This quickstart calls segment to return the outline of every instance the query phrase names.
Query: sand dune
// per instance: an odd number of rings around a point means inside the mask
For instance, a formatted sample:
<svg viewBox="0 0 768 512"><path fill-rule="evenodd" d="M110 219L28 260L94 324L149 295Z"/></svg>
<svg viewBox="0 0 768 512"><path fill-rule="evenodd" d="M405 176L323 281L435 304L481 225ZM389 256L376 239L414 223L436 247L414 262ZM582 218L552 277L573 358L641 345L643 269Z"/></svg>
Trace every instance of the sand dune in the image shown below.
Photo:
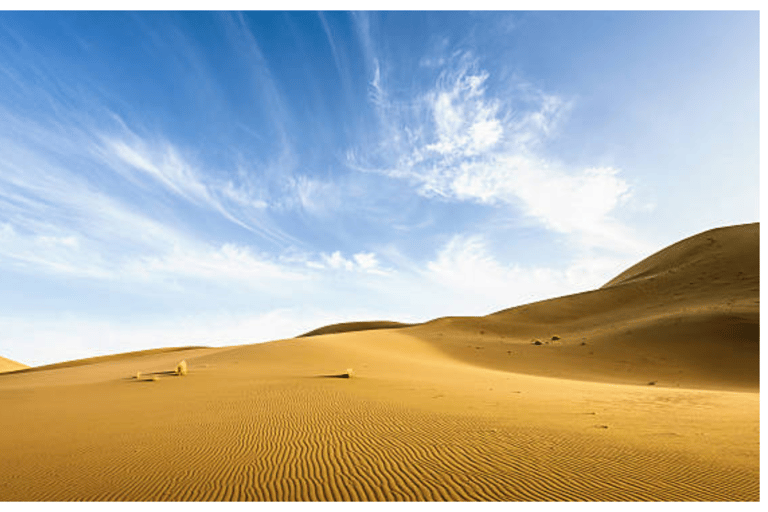
<svg viewBox="0 0 768 512"><path fill-rule="evenodd" d="M143 352L0 375L0 500L505 500L544 501L621 500L720 501L759 500L759 396L757 382L758 269L756 265L757 225L708 232L715 242L700 247L700 238L656 254L595 291L522 306L483 317L446 318L410 327L353 330L331 326L326 334L244 346ZM188 376L177 376L171 372L182 358L189 364ZM331 378L352 369L352 379Z"/></svg>
<svg viewBox="0 0 768 512"><path fill-rule="evenodd" d="M390 321L361 321L359 322L351 322L328 325L308 332L298 336L297 338L323 335L330 334L336 334L346 332L352 332L370 330L389 329L407 327L411 325L403 323Z"/></svg>
<svg viewBox="0 0 768 512"><path fill-rule="evenodd" d="M685 239L656 253L628 269L607 283L603 288L662 276L670 281L681 281L694 278L731 279L742 276L756 276L759 272L759 223L748 224L712 229Z"/></svg>
<svg viewBox="0 0 768 512"><path fill-rule="evenodd" d="M122 360L131 360L133 364L135 359L151 355L171 353L208 347L190 346L184 347L171 347L128 352L67 361L58 363L33 367L24 367L26 372L36 372L44 370L49 370L81 366L104 362L112 362Z"/></svg>
<svg viewBox="0 0 768 512"><path fill-rule="evenodd" d="M10 372L24 369L29 367L28 366L6 358L0 356L0 373Z"/></svg>
<svg viewBox="0 0 768 512"><path fill-rule="evenodd" d="M532 374L613 382L716 389L748 389L757 391L759 380L759 231L757 223L707 231L662 250L624 272L598 290L543 301L505 310L483 317L444 318L410 328L407 332L430 341L453 356L487 367ZM543 345L531 345L538 339Z"/></svg>

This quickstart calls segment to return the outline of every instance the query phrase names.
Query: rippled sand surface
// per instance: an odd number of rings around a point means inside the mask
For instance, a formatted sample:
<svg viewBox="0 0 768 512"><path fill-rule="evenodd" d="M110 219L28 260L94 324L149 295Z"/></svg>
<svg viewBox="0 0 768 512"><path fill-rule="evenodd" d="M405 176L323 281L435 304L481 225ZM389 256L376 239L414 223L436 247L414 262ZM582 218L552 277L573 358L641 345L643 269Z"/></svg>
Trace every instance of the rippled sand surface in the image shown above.
<svg viewBox="0 0 768 512"><path fill-rule="evenodd" d="M595 291L514 308L483 317L446 318L413 326L355 324L324 328L319 335L237 347L167 349L118 355L0 374L0 500L333 500L720 501L759 500L759 279L757 224L704 233L660 252ZM188 362L189 374L180 377L172 372L180 360Z"/></svg>

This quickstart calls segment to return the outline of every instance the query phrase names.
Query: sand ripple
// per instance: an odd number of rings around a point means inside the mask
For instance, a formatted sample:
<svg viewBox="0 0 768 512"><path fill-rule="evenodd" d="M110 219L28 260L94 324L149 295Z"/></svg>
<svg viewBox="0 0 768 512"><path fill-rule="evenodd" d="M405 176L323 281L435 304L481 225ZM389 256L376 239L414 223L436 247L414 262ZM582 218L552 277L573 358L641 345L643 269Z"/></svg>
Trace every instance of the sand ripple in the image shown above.
<svg viewBox="0 0 768 512"><path fill-rule="evenodd" d="M672 451L649 452L607 441L599 442L599 431L579 434L504 426L483 418L426 412L398 405L361 399L345 390L346 381L314 380L310 386L303 381L257 386L237 385L227 397L202 399L177 395L174 412L146 409L142 418L119 418L130 413L116 404L103 404L99 437L91 438L86 431L58 435L55 430L39 444L21 452L4 445L0 482L0 497L4 500L206 500L217 501L242 500L362 500L429 501L494 500L570 501L641 500L758 500L759 486L757 471L728 467ZM16 433L16 441L24 443L24 433ZM113 421L103 420L108 413L116 414Z"/></svg>

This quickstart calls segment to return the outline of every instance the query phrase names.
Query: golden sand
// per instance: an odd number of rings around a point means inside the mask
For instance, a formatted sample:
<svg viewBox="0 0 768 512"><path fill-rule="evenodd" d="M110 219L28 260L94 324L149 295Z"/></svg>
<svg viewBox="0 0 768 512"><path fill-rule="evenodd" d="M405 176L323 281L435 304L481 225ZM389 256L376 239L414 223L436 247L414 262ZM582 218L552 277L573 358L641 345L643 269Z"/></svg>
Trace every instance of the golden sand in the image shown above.
<svg viewBox="0 0 768 512"><path fill-rule="evenodd" d="M445 318L415 326L355 329L346 324L324 328L325 334L251 345L220 348L187 347L125 354L0 374L0 500L632 500L759 500L759 303L758 224L709 231L656 253L596 291L534 303L482 317ZM189 369L183 378L175 370L183 359Z"/></svg>
<svg viewBox="0 0 768 512"><path fill-rule="evenodd" d="M23 369L28 368L28 366L6 358L0 356L0 373L15 371Z"/></svg>

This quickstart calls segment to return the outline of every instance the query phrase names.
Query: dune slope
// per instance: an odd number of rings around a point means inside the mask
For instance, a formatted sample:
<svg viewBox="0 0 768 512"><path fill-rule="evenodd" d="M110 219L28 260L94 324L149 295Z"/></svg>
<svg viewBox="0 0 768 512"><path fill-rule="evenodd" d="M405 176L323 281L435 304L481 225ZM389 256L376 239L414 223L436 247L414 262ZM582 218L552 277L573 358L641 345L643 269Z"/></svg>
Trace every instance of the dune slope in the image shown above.
<svg viewBox="0 0 768 512"><path fill-rule="evenodd" d="M183 347L170 347L144 350L101 356L97 356L89 358L73 360L33 367L23 366L23 372L37 372L39 371L74 367L88 365L108 361L122 360L131 358L148 356L157 354L178 352L207 347L191 346Z"/></svg>
<svg viewBox="0 0 768 512"><path fill-rule="evenodd" d="M707 231L662 250L627 270L599 289L520 306L481 317L442 318L406 330L410 333L431 342L455 357L488 367L517 372L612 382L715 389L757 389L759 384L759 227L757 223Z"/></svg>
<svg viewBox="0 0 768 512"><path fill-rule="evenodd" d="M0 356L0 373L9 372L20 370L28 368L28 366L6 358Z"/></svg>
<svg viewBox="0 0 768 512"><path fill-rule="evenodd" d="M759 223L748 224L712 229L690 237L661 250L626 270L604 285L603 288L654 277L663 277L669 282L704 277L715 280L738 277L744 275L753 276L759 273Z"/></svg>

